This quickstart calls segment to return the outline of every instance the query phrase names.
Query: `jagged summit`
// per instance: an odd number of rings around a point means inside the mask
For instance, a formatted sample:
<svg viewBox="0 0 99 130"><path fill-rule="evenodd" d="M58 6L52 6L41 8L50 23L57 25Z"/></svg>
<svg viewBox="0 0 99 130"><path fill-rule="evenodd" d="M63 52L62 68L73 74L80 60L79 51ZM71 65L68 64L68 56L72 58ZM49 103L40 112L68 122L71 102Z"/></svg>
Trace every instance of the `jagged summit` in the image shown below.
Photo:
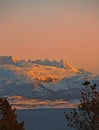
<svg viewBox="0 0 99 130"><path fill-rule="evenodd" d="M70 69L75 72L78 72L78 68L77 70L74 66L67 62L62 59L61 61L60 59L60 64L62 68L69 69Z"/></svg>
<svg viewBox="0 0 99 130"><path fill-rule="evenodd" d="M14 62L12 56L0 56L0 65L3 64L13 64Z"/></svg>
<svg viewBox="0 0 99 130"><path fill-rule="evenodd" d="M82 69L79 69L75 67L66 61L62 59L58 61L56 60L50 60L47 58L44 60L38 59L34 60L28 59L21 59L16 57L10 56L0 56L0 65L3 65L8 64L9 66L9 64L17 66L24 67L31 66L37 64L43 66L47 66L61 68L65 69L71 72L78 73L84 73L89 72L85 70L81 68Z"/></svg>
<svg viewBox="0 0 99 130"><path fill-rule="evenodd" d="M79 72L78 69L77 69L69 63L65 61L62 59L59 61L54 60L52 61L48 59L43 60L37 59L39 60L30 60L20 59L15 57L9 56L0 56L0 65L7 64L12 64L21 63L19 64L23 63L21 64L26 63L30 63L42 65L47 66L52 66L66 69L70 70L74 72Z"/></svg>
<svg viewBox="0 0 99 130"><path fill-rule="evenodd" d="M74 72L79 72L78 69L77 69L69 63L62 59L60 61L56 61L56 60L51 61L48 59L44 59L46 60L35 60L31 62L33 63L42 65L53 66L66 69L72 70Z"/></svg>

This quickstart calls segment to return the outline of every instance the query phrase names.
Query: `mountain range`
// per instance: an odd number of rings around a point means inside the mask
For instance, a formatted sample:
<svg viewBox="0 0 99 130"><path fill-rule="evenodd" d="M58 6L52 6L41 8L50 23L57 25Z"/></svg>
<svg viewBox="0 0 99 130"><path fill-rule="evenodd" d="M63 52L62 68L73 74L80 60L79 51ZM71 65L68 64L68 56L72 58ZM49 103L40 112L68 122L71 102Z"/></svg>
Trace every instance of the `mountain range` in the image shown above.
<svg viewBox="0 0 99 130"><path fill-rule="evenodd" d="M76 101L80 98L80 91L82 87L82 83L87 80L93 82L97 83L98 86L99 84L99 76L96 76L91 73L86 71L83 69L79 69L75 67L69 63L63 60L57 61L55 60L51 61L47 59L43 60L33 60L27 59L29 60L20 59L10 56L0 56L0 96L3 97L7 97L11 103L17 107L21 105L21 107L28 108L26 107L27 105L29 109L32 103L33 104L40 104L44 106L47 104L48 107L53 106L66 106L70 102L74 103ZM33 107L36 105L32 106Z"/></svg>

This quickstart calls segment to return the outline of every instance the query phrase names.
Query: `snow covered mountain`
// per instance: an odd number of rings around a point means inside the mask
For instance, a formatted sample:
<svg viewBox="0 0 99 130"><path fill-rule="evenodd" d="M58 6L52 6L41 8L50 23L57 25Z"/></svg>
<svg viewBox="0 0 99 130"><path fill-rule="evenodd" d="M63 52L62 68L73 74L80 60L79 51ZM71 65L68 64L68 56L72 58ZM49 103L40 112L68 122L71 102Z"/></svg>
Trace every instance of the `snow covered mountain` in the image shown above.
<svg viewBox="0 0 99 130"><path fill-rule="evenodd" d="M12 102L11 97L15 96L14 101L18 99L17 98L21 97L22 101L23 101L24 98L27 98L28 100L32 99L47 100L63 100L70 101L75 100L79 98L79 92L81 89L82 86L81 83L87 80L98 83L99 85L99 76L93 76L91 73L87 72L81 70L83 69L78 69L73 66L70 64L61 60L59 62L55 60L53 61L51 61L47 59L43 61L41 60L34 60L36 61L28 60L23 60L19 59L9 56L0 56L0 96L3 97L10 97L10 102L11 100Z"/></svg>

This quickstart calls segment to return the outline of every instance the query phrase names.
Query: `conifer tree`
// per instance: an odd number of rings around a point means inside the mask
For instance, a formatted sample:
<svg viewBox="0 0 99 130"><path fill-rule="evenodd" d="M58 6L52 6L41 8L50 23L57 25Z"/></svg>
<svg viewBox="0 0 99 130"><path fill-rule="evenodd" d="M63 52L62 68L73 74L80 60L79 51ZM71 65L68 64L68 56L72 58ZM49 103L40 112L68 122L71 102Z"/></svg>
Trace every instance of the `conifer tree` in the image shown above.
<svg viewBox="0 0 99 130"><path fill-rule="evenodd" d="M96 88L96 84L90 85L90 82L86 81L87 82L83 83L84 87L81 92L81 98L79 106L78 104L78 109L76 110L77 109L73 109L73 111L69 113L65 113L66 120L67 126L71 127L72 128L76 128L78 130L99 130L99 92Z"/></svg>
<svg viewBox="0 0 99 130"><path fill-rule="evenodd" d="M17 116L15 112L15 109L12 109L11 106L6 98L0 98L0 130L24 130L24 122L20 123L18 123L17 118Z"/></svg>

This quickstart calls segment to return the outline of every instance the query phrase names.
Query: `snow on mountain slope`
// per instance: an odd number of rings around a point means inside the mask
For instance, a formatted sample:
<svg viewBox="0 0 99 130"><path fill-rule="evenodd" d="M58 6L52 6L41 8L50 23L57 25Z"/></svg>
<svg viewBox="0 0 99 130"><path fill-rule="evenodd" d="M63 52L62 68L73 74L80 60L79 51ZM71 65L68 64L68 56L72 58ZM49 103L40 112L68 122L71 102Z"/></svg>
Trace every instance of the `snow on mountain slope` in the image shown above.
<svg viewBox="0 0 99 130"><path fill-rule="evenodd" d="M54 83L50 83L46 85L49 89L53 90L54 88L54 91L63 90L69 91L69 90L77 88L81 88L82 85L80 84L87 80L91 81L90 80L93 78L89 76L91 75L85 74L81 74L83 75L80 75L69 77L66 78L66 77L61 80L59 80L59 81Z"/></svg>
<svg viewBox="0 0 99 130"><path fill-rule="evenodd" d="M11 97L16 96L16 100L17 100L17 96L25 97L27 100L30 99L34 99L53 100L65 100L69 102L71 99L72 101L78 99L80 95L80 91L82 87L81 83L87 80L98 83L99 85L99 76L93 76L92 74L85 71L79 70L74 67L68 63L62 60L58 62L56 60L52 61L50 61L47 59L43 61L39 60L32 61L30 60L23 60L12 57L1 56L0 59L0 96L5 97Z"/></svg>

